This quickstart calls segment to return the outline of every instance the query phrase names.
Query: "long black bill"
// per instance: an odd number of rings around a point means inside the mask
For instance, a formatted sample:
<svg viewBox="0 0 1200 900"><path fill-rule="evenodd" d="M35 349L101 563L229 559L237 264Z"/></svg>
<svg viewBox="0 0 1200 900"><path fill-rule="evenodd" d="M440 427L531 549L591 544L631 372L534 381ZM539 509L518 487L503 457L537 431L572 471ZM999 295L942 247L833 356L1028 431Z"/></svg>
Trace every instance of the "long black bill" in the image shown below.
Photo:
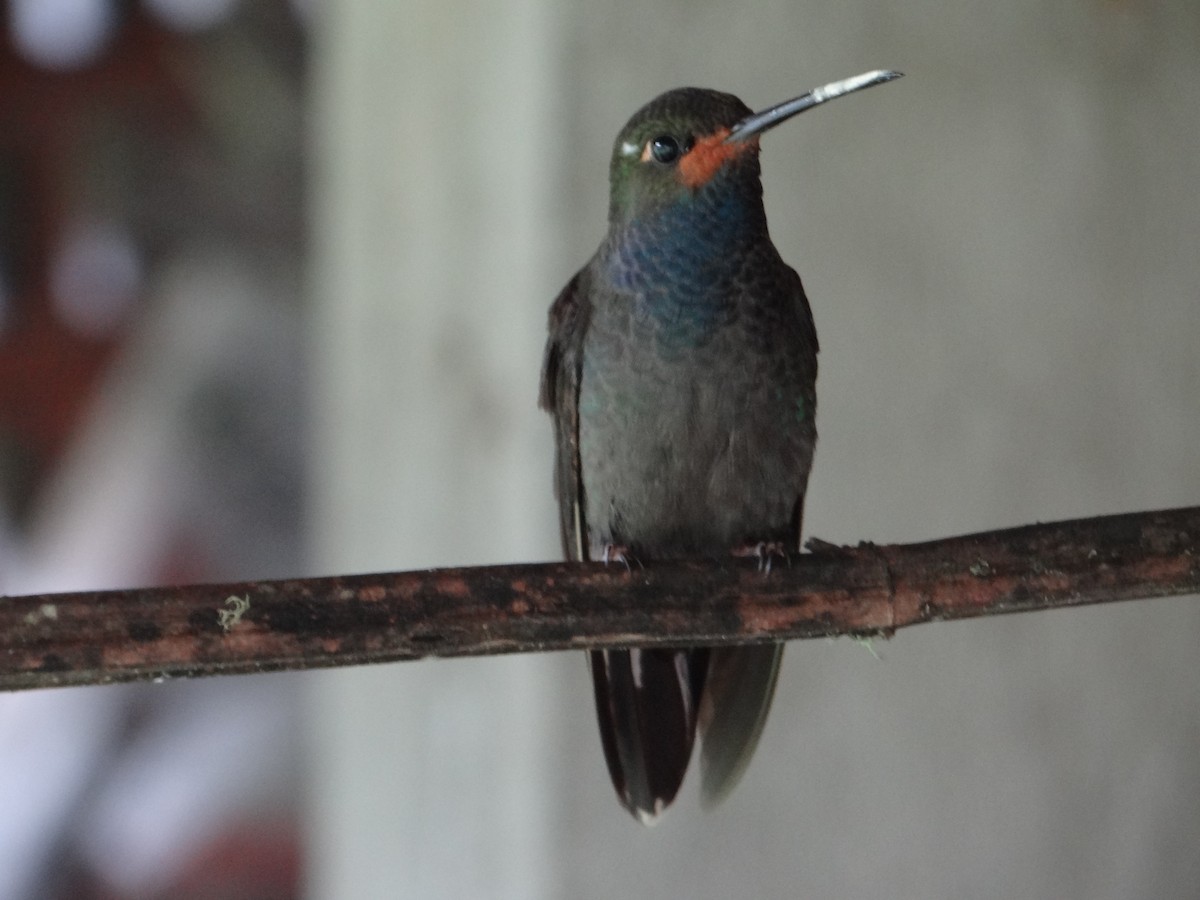
<svg viewBox="0 0 1200 900"><path fill-rule="evenodd" d="M726 143L743 141L768 130L798 114L816 106L850 93L902 77L902 73L889 70L876 70L824 85L810 92L786 101L754 114L736 124L725 139Z"/></svg>

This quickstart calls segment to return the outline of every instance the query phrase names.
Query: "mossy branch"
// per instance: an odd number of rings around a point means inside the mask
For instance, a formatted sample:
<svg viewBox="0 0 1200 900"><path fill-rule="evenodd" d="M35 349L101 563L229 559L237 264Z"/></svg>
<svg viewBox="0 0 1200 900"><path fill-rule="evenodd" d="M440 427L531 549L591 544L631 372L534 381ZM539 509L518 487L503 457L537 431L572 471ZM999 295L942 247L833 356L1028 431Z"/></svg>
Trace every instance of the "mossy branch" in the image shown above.
<svg viewBox="0 0 1200 900"><path fill-rule="evenodd" d="M778 641L838 635L891 635L899 628L926 622L1200 592L1200 507L1032 525L917 544L843 547L816 542L812 552L796 556L764 575L744 559L648 561L642 566L562 563L532 564L0 598L0 690L352 665L419 658L590 648Z"/></svg>

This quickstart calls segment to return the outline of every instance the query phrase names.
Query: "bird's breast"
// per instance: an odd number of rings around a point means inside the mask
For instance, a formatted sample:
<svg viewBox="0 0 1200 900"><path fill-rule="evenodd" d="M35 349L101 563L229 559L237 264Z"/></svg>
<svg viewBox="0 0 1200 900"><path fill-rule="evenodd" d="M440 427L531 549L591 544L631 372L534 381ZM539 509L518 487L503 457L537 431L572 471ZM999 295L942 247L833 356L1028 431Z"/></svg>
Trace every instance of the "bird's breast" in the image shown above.
<svg viewBox="0 0 1200 900"><path fill-rule="evenodd" d="M796 498L803 490L815 437L811 412L812 376L799 343L788 344L788 328L781 329L777 341L763 341L761 323L749 322L736 303L717 305L671 303L649 294L596 304L584 349L579 398L581 469L591 544L626 543L654 555L724 552L741 541L767 538L788 527Z"/></svg>

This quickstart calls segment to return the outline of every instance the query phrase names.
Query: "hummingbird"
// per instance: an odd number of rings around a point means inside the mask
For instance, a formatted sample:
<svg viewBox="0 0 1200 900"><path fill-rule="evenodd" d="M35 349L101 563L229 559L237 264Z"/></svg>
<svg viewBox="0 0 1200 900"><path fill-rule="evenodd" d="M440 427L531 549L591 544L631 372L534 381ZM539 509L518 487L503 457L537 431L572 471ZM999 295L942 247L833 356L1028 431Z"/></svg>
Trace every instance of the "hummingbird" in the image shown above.
<svg viewBox="0 0 1200 900"><path fill-rule="evenodd" d="M800 276L782 260L769 235L760 179L760 137L777 125L828 100L899 77L897 72L878 70L833 83L756 113L731 94L691 87L667 91L639 109L617 135L611 155L608 231L597 251L551 304L538 403L552 416L556 445L554 482L563 548L568 560L645 560L730 554L758 556L760 569L769 570L771 558L799 551L804 498L814 452L818 339ZM761 735L777 682L783 644L600 650L589 653L600 736L609 773L622 806L647 825L675 799L700 732L701 799L707 807L723 799L740 779Z"/></svg>

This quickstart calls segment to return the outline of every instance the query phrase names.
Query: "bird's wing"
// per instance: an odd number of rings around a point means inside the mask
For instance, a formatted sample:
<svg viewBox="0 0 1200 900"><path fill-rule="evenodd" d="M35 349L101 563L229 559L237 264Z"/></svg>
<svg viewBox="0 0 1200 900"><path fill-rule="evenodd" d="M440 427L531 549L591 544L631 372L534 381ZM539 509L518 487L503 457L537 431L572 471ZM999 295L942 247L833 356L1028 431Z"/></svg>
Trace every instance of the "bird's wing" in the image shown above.
<svg viewBox="0 0 1200 900"><path fill-rule="evenodd" d="M549 335L544 352L539 393L539 406L552 414L556 443L556 455L554 487L560 514L560 535L565 556L569 559L582 561L588 558L587 531L584 519L583 492L580 468L578 404L583 342L590 313L584 282L587 273L585 268L575 275L561 291L549 310Z"/></svg>

